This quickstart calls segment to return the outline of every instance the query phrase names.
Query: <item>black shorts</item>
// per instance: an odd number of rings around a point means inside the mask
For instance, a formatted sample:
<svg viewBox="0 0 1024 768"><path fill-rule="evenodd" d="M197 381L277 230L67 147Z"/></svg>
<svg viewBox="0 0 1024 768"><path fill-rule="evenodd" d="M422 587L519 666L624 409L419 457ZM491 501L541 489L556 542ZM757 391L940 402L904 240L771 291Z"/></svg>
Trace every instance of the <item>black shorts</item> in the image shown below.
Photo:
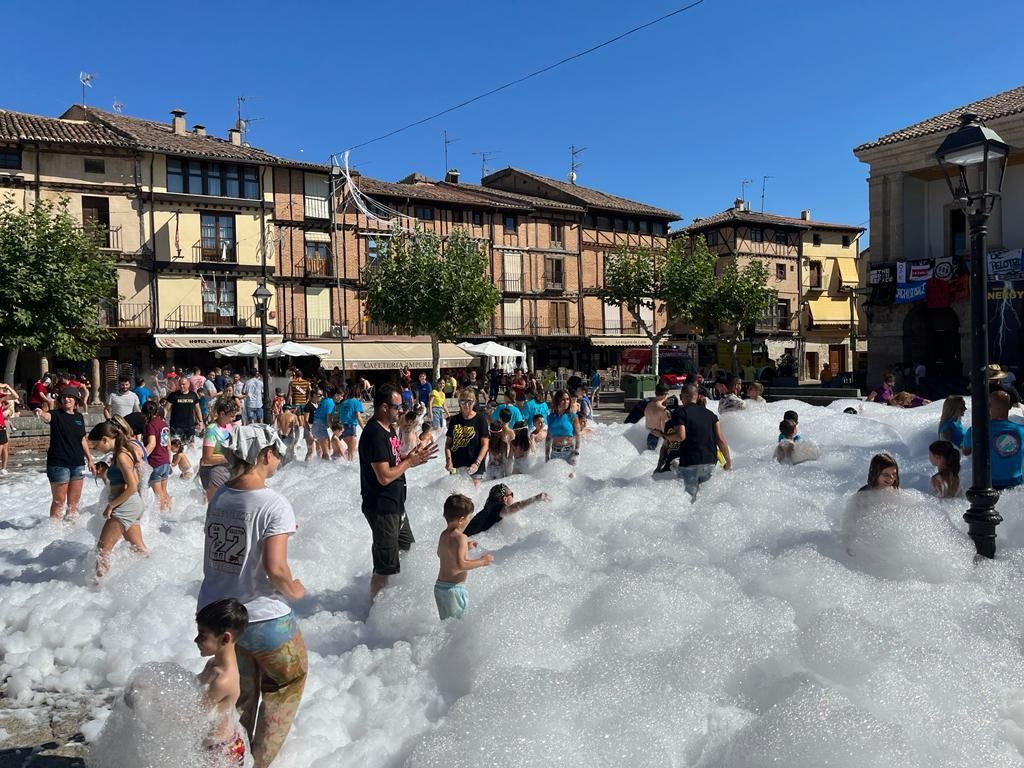
<svg viewBox="0 0 1024 768"><path fill-rule="evenodd" d="M373 573L379 575L394 575L400 572L399 551L408 551L415 540L403 504L397 504L389 499L368 500L363 499L362 511L372 532L372 547Z"/></svg>
<svg viewBox="0 0 1024 768"><path fill-rule="evenodd" d="M0 445L4 445L8 443L8 434L7 427L0 427Z"/></svg>

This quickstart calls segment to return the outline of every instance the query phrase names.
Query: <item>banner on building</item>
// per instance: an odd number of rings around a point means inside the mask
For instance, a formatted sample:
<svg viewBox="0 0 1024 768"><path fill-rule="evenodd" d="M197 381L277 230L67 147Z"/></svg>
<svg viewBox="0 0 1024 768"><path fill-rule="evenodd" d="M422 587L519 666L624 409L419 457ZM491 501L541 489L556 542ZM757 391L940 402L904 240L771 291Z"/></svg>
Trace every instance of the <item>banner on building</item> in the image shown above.
<svg viewBox="0 0 1024 768"><path fill-rule="evenodd" d="M875 305L890 305L894 302L896 286L896 265L892 263L874 263L869 265L868 283L872 290L869 302Z"/></svg>
<svg viewBox="0 0 1024 768"><path fill-rule="evenodd" d="M1002 365L1019 367L1024 365L1024 346L1022 342L1024 327L1024 280L1014 280L988 286L987 301L989 324L989 357L991 361Z"/></svg>
<svg viewBox="0 0 1024 768"><path fill-rule="evenodd" d="M988 274L989 280L1019 280L1024 279L1024 273L1022 273L1022 248L1008 250L990 251L988 255Z"/></svg>

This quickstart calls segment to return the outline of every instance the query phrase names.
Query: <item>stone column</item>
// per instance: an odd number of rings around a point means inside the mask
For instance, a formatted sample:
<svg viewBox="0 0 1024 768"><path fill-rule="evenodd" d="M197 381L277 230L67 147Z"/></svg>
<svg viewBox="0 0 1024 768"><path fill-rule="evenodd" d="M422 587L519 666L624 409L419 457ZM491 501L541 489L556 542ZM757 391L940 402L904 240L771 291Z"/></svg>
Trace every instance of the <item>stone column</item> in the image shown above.
<svg viewBox="0 0 1024 768"><path fill-rule="evenodd" d="M90 380L92 397L90 405L102 405L102 400L101 388L102 386L101 369L100 360L97 358L92 358L91 363Z"/></svg>
<svg viewBox="0 0 1024 768"><path fill-rule="evenodd" d="M49 362L48 357L44 354L40 354L39 359L39 376L41 377L43 373L49 372Z"/></svg>

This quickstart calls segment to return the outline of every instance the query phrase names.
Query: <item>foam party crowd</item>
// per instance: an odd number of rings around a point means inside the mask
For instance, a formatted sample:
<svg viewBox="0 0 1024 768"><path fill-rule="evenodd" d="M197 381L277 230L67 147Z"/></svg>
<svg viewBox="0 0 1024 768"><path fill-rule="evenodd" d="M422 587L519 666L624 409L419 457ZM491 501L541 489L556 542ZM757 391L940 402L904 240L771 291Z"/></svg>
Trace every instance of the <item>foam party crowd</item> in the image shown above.
<svg viewBox="0 0 1024 768"><path fill-rule="evenodd" d="M35 412L52 429L46 472L22 472L0 486L0 673L3 695L27 717L47 717L69 699L88 701L87 766L449 767L472 766L691 766L695 768L1020 766L1024 760L1024 543L1020 407L1001 389L990 397L993 433L1018 450L999 454L999 556L979 559L962 520L971 471L960 450L971 445L963 397L907 408L853 399L816 407L792 400L768 403L737 379L659 390L622 425L597 422L587 381L494 393L469 381L432 384L425 373L399 387L307 382L296 372L263 425L263 392L223 387L203 398L184 385L131 402L131 380L108 403L108 419L86 430L76 388L61 386Z"/></svg>

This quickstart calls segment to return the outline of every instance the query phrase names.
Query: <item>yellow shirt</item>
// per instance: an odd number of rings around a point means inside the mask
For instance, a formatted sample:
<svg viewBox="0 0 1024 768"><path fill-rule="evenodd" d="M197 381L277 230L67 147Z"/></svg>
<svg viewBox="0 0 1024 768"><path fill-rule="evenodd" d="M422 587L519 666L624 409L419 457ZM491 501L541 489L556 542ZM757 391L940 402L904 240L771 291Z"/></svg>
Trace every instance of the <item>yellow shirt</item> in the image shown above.
<svg viewBox="0 0 1024 768"><path fill-rule="evenodd" d="M445 408L445 396L442 390L435 389L431 391L430 400L430 407L438 407Z"/></svg>

